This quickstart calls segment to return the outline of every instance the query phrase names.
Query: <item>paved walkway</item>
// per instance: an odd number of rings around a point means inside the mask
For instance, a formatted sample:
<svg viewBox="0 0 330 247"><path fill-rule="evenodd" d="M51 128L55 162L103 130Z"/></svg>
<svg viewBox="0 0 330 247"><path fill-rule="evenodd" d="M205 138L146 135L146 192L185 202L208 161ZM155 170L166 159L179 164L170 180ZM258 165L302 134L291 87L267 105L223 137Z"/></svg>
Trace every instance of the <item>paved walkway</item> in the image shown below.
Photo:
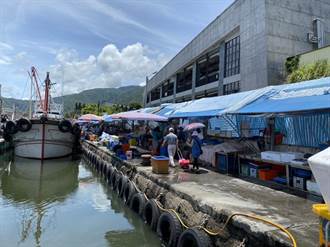
<svg viewBox="0 0 330 247"><path fill-rule="evenodd" d="M217 211L225 210L230 212L239 212L252 213L270 219L287 227L294 236L299 246L307 247L318 246L318 218L312 213L312 206L315 202L300 197L242 180L211 171L201 174L196 174L185 172L180 169L171 169L170 175L156 175L151 172L151 167L140 167L137 169L151 176L159 178L170 184L173 189L179 192L187 194L202 205L207 205L213 208ZM264 224L257 224L253 226L257 228L261 227L265 230ZM266 231L276 231L274 227L269 227Z"/></svg>

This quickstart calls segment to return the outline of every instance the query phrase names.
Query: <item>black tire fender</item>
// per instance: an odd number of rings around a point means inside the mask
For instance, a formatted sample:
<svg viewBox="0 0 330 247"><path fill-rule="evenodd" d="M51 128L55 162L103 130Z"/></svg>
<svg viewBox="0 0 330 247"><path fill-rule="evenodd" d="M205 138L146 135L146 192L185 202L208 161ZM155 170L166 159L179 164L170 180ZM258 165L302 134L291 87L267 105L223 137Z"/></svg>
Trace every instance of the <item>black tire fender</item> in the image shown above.
<svg viewBox="0 0 330 247"><path fill-rule="evenodd" d="M108 165L107 167L107 171L106 176L107 180L110 182L111 176L113 172L114 171L112 166Z"/></svg>
<svg viewBox="0 0 330 247"><path fill-rule="evenodd" d="M10 134L8 135L13 135L17 133L18 129L16 124L15 122L10 120L11 121L7 121L5 127L5 133Z"/></svg>
<svg viewBox="0 0 330 247"><path fill-rule="evenodd" d="M59 130L64 133L70 132L72 129L72 124L69 120L65 119L64 119L60 121L58 125Z"/></svg>
<svg viewBox="0 0 330 247"><path fill-rule="evenodd" d="M111 177L110 181L110 185L111 185L113 190L115 190L117 185L118 173L119 172L115 169L112 174Z"/></svg>
<svg viewBox="0 0 330 247"><path fill-rule="evenodd" d="M31 121L25 118L19 118L21 119L17 120L16 125L17 125L17 129L22 132L26 132L30 130L32 128L32 124Z"/></svg>
<svg viewBox="0 0 330 247"><path fill-rule="evenodd" d="M131 199L136 192L136 190L135 186L134 186L132 181L128 181L125 186L124 189L123 193L122 197L123 195L123 199L125 203L125 204L129 205L131 200Z"/></svg>
<svg viewBox="0 0 330 247"><path fill-rule="evenodd" d="M180 222L174 213L164 212L163 212L160 217L157 224L157 233L161 240L169 247L176 247L180 235L181 235L182 231L182 227Z"/></svg>
<svg viewBox="0 0 330 247"><path fill-rule="evenodd" d="M205 232L201 229L196 228L194 227L195 228L190 228L185 230L180 236L178 242L178 247L188 247L192 246L201 247L212 247L212 244L210 236Z"/></svg>
<svg viewBox="0 0 330 247"><path fill-rule="evenodd" d="M126 184L128 181L128 177L124 175L122 177L121 175L119 182L118 180L117 188L117 192L120 198L122 198L124 189Z"/></svg>
<svg viewBox="0 0 330 247"><path fill-rule="evenodd" d="M71 133L76 136L80 136L81 132L81 129L78 123L77 123L73 124L73 125L71 129Z"/></svg>
<svg viewBox="0 0 330 247"><path fill-rule="evenodd" d="M139 192L140 193L135 193L132 197L130 201L130 207L133 211L139 215L142 215L143 211L146 201L146 199L143 194Z"/></svg>
<svg viewBox="0 0 330 247"><path fill-rule="evenodd" d="M145 205L143 213L143 218L146 224L150 226L152 230L156 230L159 217L160 217L161 212L157 204L155 199L149 199Z"/></svg>
<svg viewBox="0 0 330 247"><path fill-rule="evenodd" d="M107 177L107 169L108 165L106 161L104 159L103 161L103 168L102 175L103 173L104 177Z"/></svg>

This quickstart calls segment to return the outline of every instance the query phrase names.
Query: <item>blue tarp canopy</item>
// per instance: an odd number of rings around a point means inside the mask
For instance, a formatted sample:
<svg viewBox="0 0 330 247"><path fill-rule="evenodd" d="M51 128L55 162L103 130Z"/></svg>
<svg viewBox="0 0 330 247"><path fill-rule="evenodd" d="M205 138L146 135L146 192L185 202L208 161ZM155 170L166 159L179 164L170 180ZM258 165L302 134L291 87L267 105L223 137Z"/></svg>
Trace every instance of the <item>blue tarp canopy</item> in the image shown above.
<svg viewBox="0 0 330 247"><path fill-rule="evenodd" d="M330 109L330 77L298 83L275 86L265 94L253 101L247 104L236 111L230 113L247 114L276 113L285 113L313 111Z"/></svg>
<svg viewBox="0 0 330 247"><path fill-rule="evenodd" d="M170 113L168 117L173 118L201 117L210 117L219 115L222 111L226 110L231 107L236 103L246 100L252 92L242 92L238 93L229 95L214 97L204 98L187 102L186 104L176 108L173 112ZM258 90L253 90L254 93Z"/></svg>

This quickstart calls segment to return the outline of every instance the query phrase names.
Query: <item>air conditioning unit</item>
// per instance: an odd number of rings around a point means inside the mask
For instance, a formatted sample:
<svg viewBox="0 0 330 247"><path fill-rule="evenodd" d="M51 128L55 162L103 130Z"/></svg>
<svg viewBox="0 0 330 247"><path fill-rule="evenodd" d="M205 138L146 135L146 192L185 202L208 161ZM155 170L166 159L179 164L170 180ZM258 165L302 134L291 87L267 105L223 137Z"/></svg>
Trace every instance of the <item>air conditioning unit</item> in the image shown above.
<svg viewBox="0 0 330 247"><path fill-rule="evenodd" d="M316 45L319 41L319 38L316 36L315 36L313 32L309 32L308 34L307 32L307 38L308 42L312 43L316 43Z"/></svg>

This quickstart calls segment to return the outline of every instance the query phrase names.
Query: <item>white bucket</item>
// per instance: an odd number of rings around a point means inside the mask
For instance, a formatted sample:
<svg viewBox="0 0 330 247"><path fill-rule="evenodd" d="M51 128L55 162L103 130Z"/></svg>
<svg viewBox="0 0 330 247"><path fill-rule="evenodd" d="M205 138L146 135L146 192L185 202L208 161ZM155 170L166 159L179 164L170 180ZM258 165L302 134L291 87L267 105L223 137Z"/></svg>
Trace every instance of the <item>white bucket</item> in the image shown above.
<svg viewBox="0 0 330 247"><path fill-rule="evenodd" d="M133 158L133 154L132 151L128 150L130 151L126 151L126 154L127 160L131 160Z"/></svg>
<svg viewBox="0 0 330 247"><path fill-rule="evenodd" d="M328 206L328 210L330 211L330 148L328 148L314 155L308 159L308 162L310 166L314 176L320 188L321 193L325 201L325 202Z"/></svg>

